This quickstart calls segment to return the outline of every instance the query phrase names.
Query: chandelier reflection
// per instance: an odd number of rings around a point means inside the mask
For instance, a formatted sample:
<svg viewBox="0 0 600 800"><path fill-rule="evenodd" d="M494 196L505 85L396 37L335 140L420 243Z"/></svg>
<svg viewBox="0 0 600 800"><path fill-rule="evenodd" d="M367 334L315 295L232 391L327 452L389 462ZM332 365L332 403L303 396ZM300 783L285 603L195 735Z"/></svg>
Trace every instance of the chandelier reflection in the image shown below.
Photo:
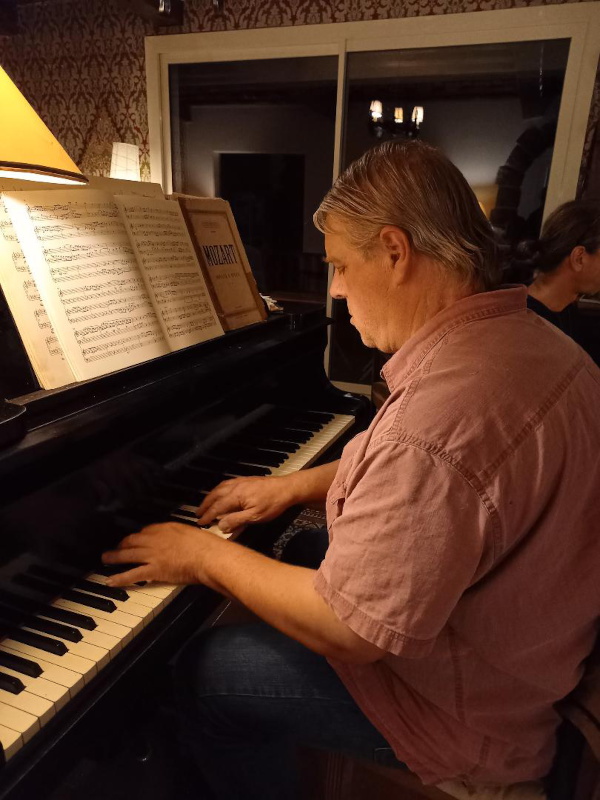
<svg viewBox="0 0 600 800"><path fill-rule="evenodd" d="M377 100L373 100L370 105L369 116L369 128L372 134L377 138L381 138L386 134L392 137L417 138L419 130L424 118L424 109L420 106L413 107L412 113L410 119L405 122L403 108L399 106L394 107L393 112L393 116L384 114L383 102Z"/></svg>

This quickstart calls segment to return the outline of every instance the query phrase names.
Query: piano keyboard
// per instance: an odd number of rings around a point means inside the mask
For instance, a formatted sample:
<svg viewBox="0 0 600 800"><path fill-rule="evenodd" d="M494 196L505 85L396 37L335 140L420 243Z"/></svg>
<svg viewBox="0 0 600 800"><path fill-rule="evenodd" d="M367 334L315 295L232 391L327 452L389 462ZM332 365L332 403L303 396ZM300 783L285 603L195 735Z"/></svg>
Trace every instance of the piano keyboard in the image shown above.
<svg viewBox="0 0 600 800"><path fill-rule="evenodd" d="M269 428L266 434L253 436L244 432L254 430L254 426L241 430L239 441L256 443L254 451L250 445L246 453L239 455L236 464L231 465L224 461L214 485L225 479L251 474L270 476L283 476L308 467L315 463L325 451L351 427L354 422L354 417L350 415L313 412L316 420L308 424L317 430L308 430L302 420L291 423L289 428L280 427L281 436L296 434L296 442L276 438L274 434L275 428ZM194 518L199 502L182 502L170 515L174 519L187 521ZM183 489L189 480L190 488L202 495L207 494L211 487L204 489L195 489L194 473L187 471L185 481L180 481L176 472L173 481ZM214 457L211 463L212 469L219 469L219 456L224 454L222 449L217 446L214 451ZM286 450L286 445L294 445L294 450L290 447ZM202 497L196 497L192 500L200 501ZM218 529L213 528L213 532L219 533ZM203 460L201 467L207 466Z"/></svg>
<svg viewBox="0 0 600 800"><path fill-rule="evenodd" d="M150 584L117 589L105 585L110 570L102 568L75 582L72 588L61 592L55 575L47 567L30 565L19 578L23 586L47 591L56 583L56 599L47 605L34 607L21 597L12 608L10 593L0 587L0 626L4 634L0 642L0 742L7 761L113 659L130 641L176 597L183 587L164 584ZM170 518L193 522L200 498L222 479L251 474L282 476L311 465L354 423L354 416L301 411L296 416L276 410L273 414L258 419L241 429L221 447L217 446L195 464L194 458L184 467L185 482L175 470L169 496ZM204 488L197 488L201 477L206 481ZM215 525L211 532L223 535Z"/></svg>

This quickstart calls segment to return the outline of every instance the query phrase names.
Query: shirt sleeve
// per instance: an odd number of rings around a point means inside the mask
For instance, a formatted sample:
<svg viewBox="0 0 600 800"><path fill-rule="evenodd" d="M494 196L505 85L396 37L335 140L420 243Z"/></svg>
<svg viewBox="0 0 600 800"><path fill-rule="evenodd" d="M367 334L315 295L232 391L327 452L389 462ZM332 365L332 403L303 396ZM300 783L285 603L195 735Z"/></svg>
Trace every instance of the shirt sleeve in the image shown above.
<svg viewBox="0 0 600 800"><path fill-rule="evenodd" d="M336 503L341 512L331 525L329 550L316 575L315 588L342 621L364 639L393 654L417 658L428 654L459 599L472 582L483 562L488 562L492 548L491 522L488 511L477 492L455 466L441 456L413 444L381 440L368 449L362 462L354 467L343 497L332 495L327 502Z"/></svg>

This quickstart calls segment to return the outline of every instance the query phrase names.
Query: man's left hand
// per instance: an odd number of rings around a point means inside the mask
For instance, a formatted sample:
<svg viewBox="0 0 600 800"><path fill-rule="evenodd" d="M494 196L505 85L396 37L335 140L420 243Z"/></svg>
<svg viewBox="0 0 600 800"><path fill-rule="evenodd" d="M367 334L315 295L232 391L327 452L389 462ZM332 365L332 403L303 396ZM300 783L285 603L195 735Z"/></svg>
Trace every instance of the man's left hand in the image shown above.
<svg viewBox="0 0 600 800"><path fill-rule="evenodd" d="M129 570L110 577L106 582L112 586L127 586L139 581L161 581L176 584L203 583L210 586L210 582L202 567L208 554L215 546L226 546L225 542L210 532L184 524L174 523L163 523L148 526L138 533L131 534L124 538L115 550L104 553L102 559L105 564L136 564L140 565Z"/></svg>

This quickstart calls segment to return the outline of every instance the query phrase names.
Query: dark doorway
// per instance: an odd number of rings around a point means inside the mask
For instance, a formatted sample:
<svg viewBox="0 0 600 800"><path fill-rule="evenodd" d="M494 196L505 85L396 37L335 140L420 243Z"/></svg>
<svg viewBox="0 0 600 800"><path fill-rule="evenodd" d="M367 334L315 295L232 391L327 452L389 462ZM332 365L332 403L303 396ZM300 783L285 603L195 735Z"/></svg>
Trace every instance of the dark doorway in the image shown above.
<svg viewBox="0 0 600 800"><path fill-rule="evenodd" d="M272 293L296 288L298 276L294 274L298 254L303 252L303 220L305 155L284 154L221 153L219 163L218 194L229 202L260 290Z"/></svg>

